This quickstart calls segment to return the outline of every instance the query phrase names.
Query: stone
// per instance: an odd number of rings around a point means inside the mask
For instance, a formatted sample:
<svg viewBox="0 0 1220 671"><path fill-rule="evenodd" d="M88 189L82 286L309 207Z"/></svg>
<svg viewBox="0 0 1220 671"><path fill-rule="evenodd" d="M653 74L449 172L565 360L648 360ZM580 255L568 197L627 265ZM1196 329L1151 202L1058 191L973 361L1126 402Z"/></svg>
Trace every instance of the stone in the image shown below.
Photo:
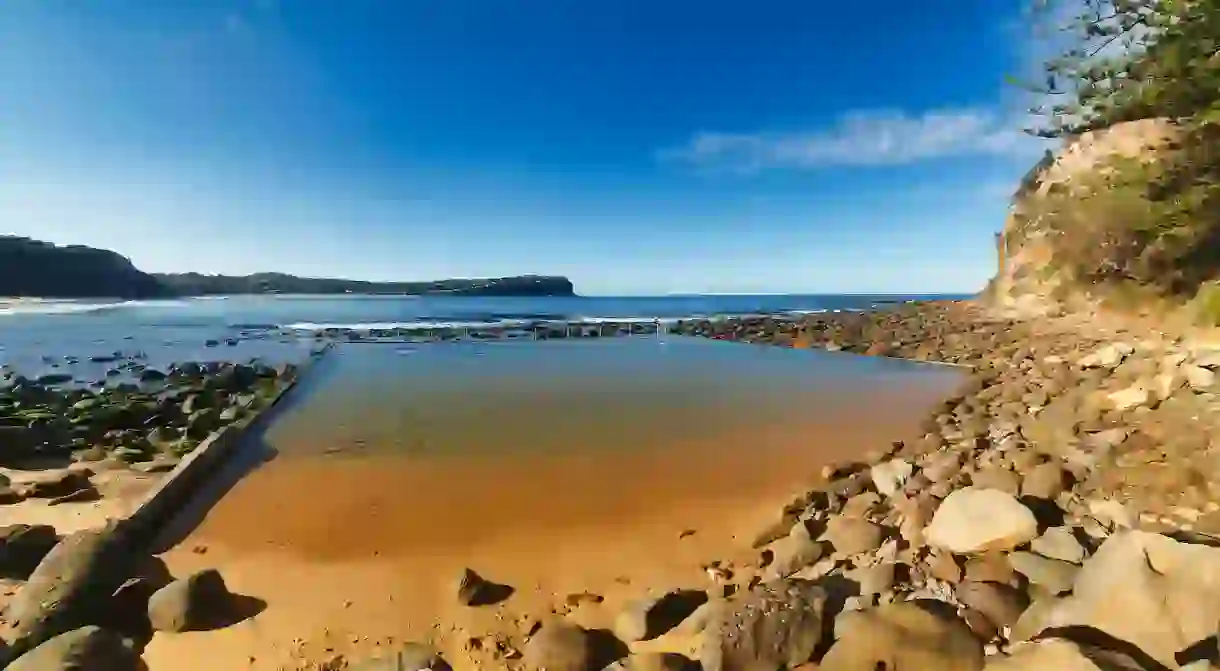
<svg viewBox="0 0 1220 671"><path fill-rule="evenodd" d="M772 543L768 548L772 554L772 560L766 570L765 579L770 580L785 578L800 570L817 562L825 553L825 544L813 539L806 522L802 521L794 525L788 535Z"/></svg>
<svg viewBox="0 0 1220 671"><path fill-rule="evenodd" d="M677 590L658 596L638 599L630 603L615 619L613 630L616 637L625 642L629 643L653 639L666 633L678 625L708 601L707 593L700 591Z"/></svg>
<svg viewBox="0 0 1220 671"><path fill-rule="evenodd" d="M1013 472L997 465L985 468L971 475L971 481L974 487L997 490L1015 496L1019 493L1021 486L1020 478Z"/></svg>
<svg viewBox="0 0 1220 671"><path fill-rule="evenodd" d="M1189 386L1196 391L1210 391L1215 384L1216 378L1216 373L1206 368L1199 366L1186 366L1181 369Z"/></svg>
<svg viewBox="0 0 1220 671"><path fill-rule="evenodd" d="M52 548L34 570L26 583L9 604L5 618L8 624L4 638L10 642L12 655L18 655L56 636L93 624L104 624L108 618L107 611L112 595L131 573L134 565L133 558L113 524L100 529L84 530L68 535Z"/></svg>
<svg viewBox="0 0 1220 671"><path fill-rule="evenodd" d="M458 582L456 591L458 600L462 605L475 607L494 604L510 596L513 590L509 586L496 583L486 579L470 568L465 568Z"/></svg>
<svg viewBox="0 0 1220 671"><path fill-rule="evenodd" d="M1145 405L1150 401L1150 394L1149 389L1139 383L1115 392L1109 393L1107 397L1113 409L1121 412Z"/></svg>
<svg viewBox="0 0 1220 671"><path fill-rule="evenodd" d="M1087 502L1090 515L1103 524L1112 528L1130 529L1134 526L1132 515L1125 505L1118 501L1111 499L1094 499Z"/></svg>
<svg viewBox="0 0 1220 671"><path fill-rule="evenodd" d="M523 660L527 668L537 671L589 671L595 667L595 654L592 637L586 630L578 626L556 620L544 624L525 644L523 652Z"/></svg>
<svg viewBox="0 0 1220 671"><path fill-rule="evenodd" d="M452 671L451 667L440 655L437 651L430 646L416 643L406 643L391 654L346 667L351 671L400 671L404 670L423 671Z"/></svg>
<svg viewBox="0 0 1220 671"><path fill-rule="evenodd" d="M849 555L872 551L879 548L883 539L883 527L863 518L844 516L840 515L830 518L821 539L830 543L836 552Z"/></svg>
<svg viewBox="0 0 1220 671"><path fill-rule="evenodd" d="M1078 572L1071 596L1050 602L1034 626L1027 626L1026 630L1066 627L1090 627L1132 644L1168 668L1176 668L1175 654L1215 634L1220 617L1220 548L1184 543L1159 534L1137 531L1122 531L1108 538Z"/></svg>
<svg viewBox="0 0 1220 671"><path fill-rule="evenodd" d="M961 470L962 458L960 454L955 452L937 454L928 459L921 472L930 482L939 482L947 480L955 475Z"/></svg>
<svg viewBox="0 0 1220 671"><path fill-rule="evenodd" d="M894 459L871 467L871 477L875 488L880 494L889 497L900 491L912 474L913 466L910 462L900 459Z"/></svg>
<svg viewBox="0 0 1220 671"><path fill-rule="evenodd" d="M997 627L1009 627L1015 624L1029 604L1029 600L1021 591L1006 584L970 581L965 581L956 586L955 595L962 604L982 614Z"/></svg>
<svg viewBox="0 0 1220 671"><path fill-rule="evenodd" d="M937 579L952 584L958 583L962 578L962 569L952 554L934 550L926 559L929 575Z"/></svg>
<svg viewBox="0 0 1220 671"><path fill-rule="evenodd" d="M54 527L47 525L34 525L16 524L0 527L0 577L26 580L59 540Z"/></svg>
<svg viewBox="0 0 1220 671"><path fill-rule="evenodd" d="M935 607L924 608L917 602L900 602L885 605L873 610L853 613L842 621L843 629L821 662L820 671L874 671L878 669L956 671L980 671L984 664L983 646L964 621L948 613L936 612Z"/></svg>
<svg viewBox="0 0 1220 671"><path fill-rule="evenodd" d="M114 632L91 625L60 634L45 641L14 660L6 667L6 671L136 671L144 667L131 642Z"/></svg>
<svg viewBox="0 0 1220 671"><path fill-rule="evenodd" d="M736 671L743 668L752 671L776 671L797 666L810 660L821 641L824 609L828 597L826 591L810 581L790 579L758 585L718 603L702 635L699 659L705 671Z"/></svg>
<svg viewBox="0 0 1220 671"><path fill-rule="evenodd" d="M1021 495L1050 500L1055 499L1069 484L1068 475L1059 464L1052 462L1046 462L1033 467L1026 475L1021 486Z"/></svg>
<svg viewBox="0 0 1220 671"><path fill-rule="evenodd" d="M1033 642L1018 643L1009 656L990 659L984 671L1121 671L1096 665L1075 643L1063 639L1050 638Z"/></svg>
<svg viewBox="0 0 1220 671"><path fill-rule="evenodd" d="M25 496L33 498L57 498L73 494L79 491L93 489L88 472L64 469L41 477L25 485Z"/></svg>
<svg viewBox="0 0 1220 671"><path fill-rule="evenodd" d="M845 577L858 583L860 595L864 596L881 594L891 589L895 582L895 563L885 562L876 565L857 568L844 572Z"/></svg>
<svg viewBox="0 0 1220 671"><path fill-rule="evenodd" d="M1014 552L1009 555L1009 560L1015 571L1026 577L1030 584L1035 585L1042 588L1051 594L1060 594L1071 590L1077 573L1080 567L1075 564L1045 557L1029 552Z"/></svg>
<svg viewBox="0 0 1220 671"><path fill-rule="evenodd" d="M942 503L924 533L925 539L931 546L961 554L979 553L989 550L1008 550L1028 542L1037 536L1038 524L1032 512L1010 495L998 490L968 487L953 492Z"/></svg>
<svg viewBox="0 0 1220 671"><path fill-rule="evenodd" d="M698 665L688 658L675 653L635 653L606 667L603 671L692 671L698 669Z"/></svg>
<svg viewBox="0 0 1220 671"><path fill-rule="evenodd" d="M1135 350L1127 343L1116 342L1101 347L1080 359L1077 364L1083 368L1093 368L1100 367L1113 369Z"/></svg>
<svg viewBox="0 0 1220 671"><path fill-rule="evenodd" d="M1031 550L1039 555L1053 559L1078 564L1084 561L1086 554L1070 527L1053 527L1048 529L1040 536L1032 541Z"/></svg>
<svg viewBox="0 0 1220 671"><path fill-rule="evenodd" d="M214 569L206 569L184 579L176 580L156 591L148 600L148 612L149 622L155 631L168 632L199 631L221 626L232 613L235 599L226 586L220 573Z"/></svg>
<svg viewBox="0 0 1220 671"><path fill-rule="evenodd" d="M988 552L981 555L968 559L965 566L965 579L978 582L990 582L1010 584L1015 580L1015 573L1006 556L999 552Z"/></svg>

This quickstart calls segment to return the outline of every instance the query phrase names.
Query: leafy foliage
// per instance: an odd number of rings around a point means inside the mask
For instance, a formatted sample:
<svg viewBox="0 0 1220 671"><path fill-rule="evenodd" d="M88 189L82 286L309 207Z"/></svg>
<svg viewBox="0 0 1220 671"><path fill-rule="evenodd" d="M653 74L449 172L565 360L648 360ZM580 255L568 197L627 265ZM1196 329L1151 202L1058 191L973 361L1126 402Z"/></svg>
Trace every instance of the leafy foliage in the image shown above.
<svg viewBox="0 0 1220 671"><path fill-rule="evenodd" d="M1058 38L1065 38L1069 46L1045 63L1045 81L1025 86L1047 98L1033 111L1048 118L1046 126L1029 131L1043 137L1064 137L1109 126L1115 123L1153 117L1188 118L1204 123L1220 123L1220 0L1036 0L1036 12ZM1055 19L1070 14L1070 20Z"/></svg>

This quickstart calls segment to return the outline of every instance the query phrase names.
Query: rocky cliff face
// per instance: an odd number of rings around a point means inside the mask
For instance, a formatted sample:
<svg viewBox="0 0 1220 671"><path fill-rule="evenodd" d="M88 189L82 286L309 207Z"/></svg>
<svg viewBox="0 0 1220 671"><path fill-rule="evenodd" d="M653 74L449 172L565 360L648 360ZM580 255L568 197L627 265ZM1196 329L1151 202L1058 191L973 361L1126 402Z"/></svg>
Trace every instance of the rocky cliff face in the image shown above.
<svg viewBox="0 0 1220 671"><path fill-rule="evenodd" d="M1015 316L1036 316L1095 307L1104 287L1100 286L1098 273L1083 273L1078 262L1086 257L1097 257L1099 269L1107 268L1120 279L1127 270L1119 258L1131 244L1110 226L1124 225L1123 216L1135 213L1140 203L1123 201L1124 195L1108 181L1119 165L1154 163L1178 138L1178 130L1172 123L1161 119L1148 119L1120 124L1070 139L1059 152L1035 166L1014 196L1003 230L997 237L998 271L983 295L987 302Z"/></svg>
<svg viewBox="0 0 1220 671"><path fill-rule="evenodd" d="M165 295L166 291L155 278L136 269L128 259L112 251L79 246L61 246L21 237L0 236L0 296L70 298L147 298Z"/></svg>

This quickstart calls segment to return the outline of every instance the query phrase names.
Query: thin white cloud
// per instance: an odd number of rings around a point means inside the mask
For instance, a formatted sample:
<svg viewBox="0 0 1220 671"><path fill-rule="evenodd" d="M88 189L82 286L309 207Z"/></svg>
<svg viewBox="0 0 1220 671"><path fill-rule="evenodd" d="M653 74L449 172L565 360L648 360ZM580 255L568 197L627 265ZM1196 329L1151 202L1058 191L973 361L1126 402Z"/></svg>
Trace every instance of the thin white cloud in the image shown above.
<svg viewBox="0 0 1220 671"><path fill-rule="evenodd" d="M853 112L843 116L830 128L809 131L738 133L702 132L695 135L683 146L661 152L662 159L679 161L699 167L751 172L768 169L808 169L824 167L897 165L942 158L970 156L1025 155L1041 150L1021 130L1020 122L988 110L966 108L937 110L914 116L902 112L882 110Z"/></svg>

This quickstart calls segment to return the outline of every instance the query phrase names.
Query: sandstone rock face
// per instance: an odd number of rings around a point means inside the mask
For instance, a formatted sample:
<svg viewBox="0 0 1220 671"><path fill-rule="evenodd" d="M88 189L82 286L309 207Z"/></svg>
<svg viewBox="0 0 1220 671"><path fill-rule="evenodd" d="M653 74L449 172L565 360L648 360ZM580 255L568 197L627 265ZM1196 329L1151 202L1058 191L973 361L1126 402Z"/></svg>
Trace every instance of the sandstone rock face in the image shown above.
<svg viewBox="0 0 1220 671"><path fill-rule="evenodd" d="M911 601L886 605L875 610L856 613L844 621L836 623L836 629L842 623L845 629L823 659L820 666L820 671L875 671L880 668L919 671L980 671L984 665L983 647L966 624L958 618L931 612Z"/></svg>
<svg viewBox="0 0 1220 671"><path fill-rule="evenodd" d="M826 592L807 580L784 580L771 583L765 583L719 603L703 634L699 659L705 671L776 671L797 666L810 660L822 637L823 613L827 598Z"/></svg>
<svg viewBox="0 0 1220 671"><path fill-rule="evenodd" d="M88 626L52 637L26 653L5 667L8 671L136 671L142 667L139 656L128 641L116 633L94 626Z"/></svg>
<svg viewBox="0 0 1220 671"><path fill-rule="evenodd" d="M955 491L949 495L937 510L930 525L923 532L929 545L959 554L978 553L990 550L1008 550L1032 540L1038 535L1037 522L1032 512L1010 495L997 490L969 487Z"/></svg>
<svg viewBox="0 0 1220 671"><path fill-rule="evenodd" d="M1077 575L1072 595L1057 601L1041 619L1041 628L1080 626L1092 627L1121 640L1130 642L1165 666L1175 668L1176 654L1216 634L1220 617L1220 548L1183 543L1159 534L1128 530L1110 537L1083 566Z"/></svg>

